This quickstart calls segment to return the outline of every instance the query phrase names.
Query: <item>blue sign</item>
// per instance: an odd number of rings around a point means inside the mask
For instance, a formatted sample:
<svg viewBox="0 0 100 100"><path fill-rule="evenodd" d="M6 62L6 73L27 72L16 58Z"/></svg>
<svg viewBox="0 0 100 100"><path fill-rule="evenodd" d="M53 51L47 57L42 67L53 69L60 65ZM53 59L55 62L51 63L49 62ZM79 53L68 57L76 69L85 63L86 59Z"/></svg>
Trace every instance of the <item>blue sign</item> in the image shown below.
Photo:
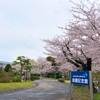
<svg viewBox="0 0 100 100"><path fill-rule="evenodd" d="M81 85L86 86L90 86L89 73L89 71L72 71L71 74L71 84Z"/></svg>

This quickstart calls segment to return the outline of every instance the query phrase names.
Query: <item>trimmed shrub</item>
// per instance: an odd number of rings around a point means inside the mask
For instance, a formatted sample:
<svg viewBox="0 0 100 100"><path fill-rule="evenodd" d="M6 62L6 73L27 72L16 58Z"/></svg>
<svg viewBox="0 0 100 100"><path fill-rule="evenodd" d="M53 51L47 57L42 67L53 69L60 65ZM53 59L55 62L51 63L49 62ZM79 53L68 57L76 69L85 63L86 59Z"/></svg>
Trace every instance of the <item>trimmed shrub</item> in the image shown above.
<svg viewBox="0 0 100 100"><path fill-rule="evenodd" d="M18 72L13 72L12 75L13 73L13 77L12 81L15 82L20 82L20 73Z"/></svg>
<svg viewBox="0 0 100 100"><path fill-rule="evenodd" d="M45 75L45 77L50 78L55 78L55 76L56 76L56 79L62 78L62 75L60 73L56 73L57 74L55 75L55 73L48 73Z"/></svg>
<svg viewBox="0 0 100 100"><path fill-rule="evenodd" d="M60 82L64 82L65 80L61 78L59 78L58 81Z"/></svg>
<svg viewBox="0 0 100 100"><path fill-rule="evenodd" d="M39 80L41 78L38 76L31 76L31 80Z"/></svg>
<svg viewBox="0 0 100 100"><path fill-rule="evenodd" d="M20 77L18 76L16 76L12 78L12 82L20 82Z"/></svg>
<svg viewBox="0 0 100 100"><path fill-rule="evenodd" d="M1 72L0 75L0 82L3 83L15 82L19 82L20 80L20 76L18 72Z"/></svg>
<svg viewBox="0 0 100 100"><path fill-rule="evenodd" d="M11 73L3 72L0 74L0 81L1 83L5 83L12 82L12 77Z"/></svg>

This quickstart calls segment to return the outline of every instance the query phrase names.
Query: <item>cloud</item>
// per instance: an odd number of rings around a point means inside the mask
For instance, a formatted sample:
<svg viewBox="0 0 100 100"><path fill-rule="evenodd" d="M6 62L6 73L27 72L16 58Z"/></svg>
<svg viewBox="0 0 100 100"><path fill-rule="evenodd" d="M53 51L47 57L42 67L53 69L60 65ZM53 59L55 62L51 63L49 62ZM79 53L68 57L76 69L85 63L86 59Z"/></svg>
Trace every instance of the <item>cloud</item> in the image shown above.
<svg viewBox="0 0 100 100"><path fill-rule="evenodd" d="M71 5L68 0L0 0L0 56L1 60L13 61L16 57L20 55L24 55L32 58L32 57L36 59L39 56L44 56L42 52L43 52L44 48L43 50L44 43L41 40L41 39L52 38L57 34L61 34L61 31L56 27L59 26L64 26L65 24L71 16L70 12L69 12Z"/></svg>
<svg viewBox="0 0 100 100"><path fill-rule="evenodd" d="M36 60L41 55L41 56L44 56L42 52L36 51L37 50L29 49L29 48L16 48L16 49L13 49L9 51L9 49L8 50L5 49L5 50L2 51L2 50L0 50L0 56L2 56L0 57L1 59L0 60L3 60L6 59L6 61L10 61L11 62L17 59L16 59L18 56L26 56L26 57L29 57L30 59L35 59ZM4 54L5 53L5 54ZM2 57L2 58L1 57Z"/></svg>

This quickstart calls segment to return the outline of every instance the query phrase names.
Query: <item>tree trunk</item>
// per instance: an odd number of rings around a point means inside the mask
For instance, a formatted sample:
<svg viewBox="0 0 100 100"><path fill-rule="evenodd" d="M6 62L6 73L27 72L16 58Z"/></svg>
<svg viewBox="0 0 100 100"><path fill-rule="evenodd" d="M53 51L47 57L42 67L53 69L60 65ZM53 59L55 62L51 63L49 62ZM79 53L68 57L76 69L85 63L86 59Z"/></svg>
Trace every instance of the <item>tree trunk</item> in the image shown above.
<svg viewBox="0 0 100 100"><path fill-rule="evenodd" d="M91 65L93 65L91 64L91 58L89 58L87 59L87 66L86 66L86 69L87 71L91 71ZM93 84L93 93L97 93L97 89L96 89L93 80L92 80L92 84ZM92 79L94 79L92 78Z"/></svg>
<svg viewBox="0 0 100 100"><path fill-rule="evenodd" d="M86 67L88 68L85 68L89 71L91 71L91 58L88 58L87 61L87 66Z"/></svg>
<svg viewBox="0 0 100 100"><path fill-rule="evenodd" d="M26 69L25 77L25 81L27 81L27 71Z"/></svg>
<svg viewBox="0 0 100 100"><path fill-rule="evenodd" d="M20 76L20 81L22 81L22 67L21 65Z"/></svg>

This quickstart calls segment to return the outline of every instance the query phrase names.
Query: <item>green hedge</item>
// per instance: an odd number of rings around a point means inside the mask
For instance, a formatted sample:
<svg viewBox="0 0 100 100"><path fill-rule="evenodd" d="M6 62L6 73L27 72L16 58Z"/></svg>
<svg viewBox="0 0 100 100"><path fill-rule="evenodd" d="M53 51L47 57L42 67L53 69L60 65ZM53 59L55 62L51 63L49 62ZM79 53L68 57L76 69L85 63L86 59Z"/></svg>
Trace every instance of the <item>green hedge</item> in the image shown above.
<svg viewBox="0 0 100 100"><path fill-rule="evenodd" d="M31 76L31 80L39 80L41 78L38 76Z"/></svg>
<svg viewBox="0 0 100 100"><path fill-rule="evenodd" d="M48 73L45 75L45 77L50 78L55 78L55 76L56 76L56 79L62 78L62 75L60 73L56 73L57 74L55 75L55 73Z"/></svg>

